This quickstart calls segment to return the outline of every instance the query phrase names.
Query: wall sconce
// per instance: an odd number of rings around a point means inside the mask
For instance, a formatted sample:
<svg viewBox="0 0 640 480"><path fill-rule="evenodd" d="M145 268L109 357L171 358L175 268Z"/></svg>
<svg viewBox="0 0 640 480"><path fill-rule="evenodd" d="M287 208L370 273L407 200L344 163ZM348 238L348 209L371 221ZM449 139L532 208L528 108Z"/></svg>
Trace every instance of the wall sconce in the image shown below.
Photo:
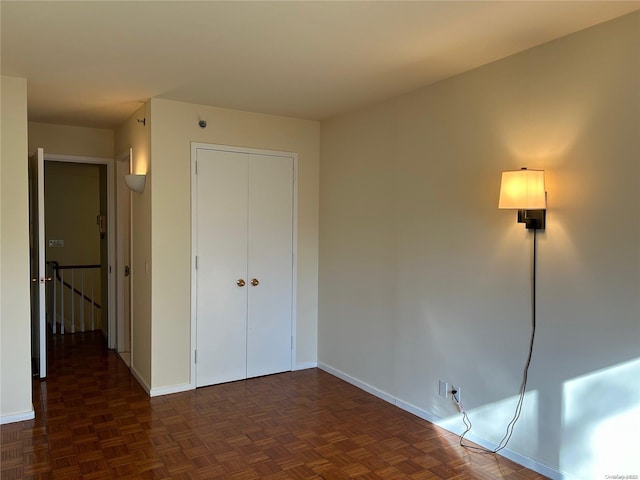
<svg viewBox="0 0 640 480"><path fill-rule="evenodd" d="M537 264L537 230L545 229L546 213L546 195L544 183L544 170L528 170L525 166L520 170L502 172L501 186L498 209L518 209L518 222L524 223L527 229L533 230L532 247L531 280L531 333L528 352L513 418L507 425L505 434L499 444L494 448L489 448L463 443L465 435L471 431L472 426L468 414L463 408L457 391L452 391L453 399L463 416L463 422L467 428L459 437L459 443L463 448L475 452L493 454L505 449L510 440L516 423L520 417L526 393L529 369L531 362L536 333L537 315L537 282L536 278Z"/></svg>
<svg viewBox="0 0 640 480"><path fill-rule="evenodd" d="M138 193L143 193L145 187L146 181L146 174L133 174L133 148L129 147L129 159L130 175L124 175L124 180L127 187L131 190ZM138 119L138 122L145 124L146 119L142 120Z"/></svg>
<svg viewBox="0 0 640 480"><path fill-rule="evenodd" d="M526 228L530 230L544 230L546 222L546 196L543 170L530 170L524 167L520 170L503 172L502 177L498 209L518 209L518 223L525 223Z"/></svg>
<svg viewBox="0 0 640 480"><path fill-rule="evenodd" d="M125 183L129 189L133 191L141 194L144 190L146 182L146 174L130 174L124 176Z"/></svg>

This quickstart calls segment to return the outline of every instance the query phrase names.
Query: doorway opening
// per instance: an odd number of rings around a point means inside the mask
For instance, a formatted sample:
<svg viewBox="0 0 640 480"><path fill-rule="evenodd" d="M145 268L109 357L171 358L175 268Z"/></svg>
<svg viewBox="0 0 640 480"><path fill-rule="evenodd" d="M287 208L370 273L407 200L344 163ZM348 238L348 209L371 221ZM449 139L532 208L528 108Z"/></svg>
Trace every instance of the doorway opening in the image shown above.
<svg viewBox="0 0 640 480"><path fill-rule="evenodd" d="M48 270L47 278L53 278L47 285L47 322L50 334L57 335L98 330L108 337L108 259L106 165L45 160L45 257Z"/></svg>
<svg viewBox="0 0 640 480"><path fill-rule="evenodd" d="M32 249L32 257L38 254L39 260L32 258L32 265L40 264L38 275L43 286L39 301L32 299L32 304L39 304L40 314L32 315L32 336L40 339L32 342L33 375L45 379L47 370L47 346L56 337L92 332L102 337L106 348L115 348L115 277L112 273L112 264L115 260L113 190L113 159L44 154L40 148L37 153L44 159L31 175L34 179L32 188L40 190L43 202L33 202L30 222L33 231L44 232L39 241L40 247Z"/></svg>

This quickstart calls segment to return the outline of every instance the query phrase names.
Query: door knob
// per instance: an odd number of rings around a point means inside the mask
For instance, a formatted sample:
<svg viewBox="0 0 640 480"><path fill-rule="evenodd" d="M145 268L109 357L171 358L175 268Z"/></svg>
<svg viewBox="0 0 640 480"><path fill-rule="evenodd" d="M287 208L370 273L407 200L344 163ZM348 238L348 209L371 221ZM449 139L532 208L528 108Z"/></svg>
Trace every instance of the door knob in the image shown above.
<svg viewBox="0 0 640 480"><path fill-rule="evenodd" d="M259 283L258 279L254 278L250 282L252 286L258 286L259 284Z"/></svg>
<svg viewBox="0 0 640 480"><path fill-rule="evenodd" d="M42 277L40 281L42 282L40 283L44 283L52 280L52 277Z"/></svg>
<svg viewBox="0 0 640 480"><path fill-rule="evenodd" d="M32 282L36 282L39 280L36 278L32 278L31 280Z"/></svg>
<svg viewBox="0 0 640 480"><path fill-rule="evenodd" d="M236 286L242 287L246 285L245 281L242 279L238 279L236 283L238 285Z"/></svg>

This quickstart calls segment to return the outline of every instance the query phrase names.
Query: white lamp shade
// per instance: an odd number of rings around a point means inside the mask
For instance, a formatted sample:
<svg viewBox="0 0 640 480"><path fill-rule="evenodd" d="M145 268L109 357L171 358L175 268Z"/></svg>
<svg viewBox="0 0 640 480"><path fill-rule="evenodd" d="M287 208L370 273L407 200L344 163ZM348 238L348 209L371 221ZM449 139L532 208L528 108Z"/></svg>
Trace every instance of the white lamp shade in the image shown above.
<svg viewBox="0 0 640 480"><path fill-rule="evenodd" d="M124 180L128 188L133 191L141 194L144 190L146 182L146 175L142 174L130 174L124 176Z"/></svg>
<svg viewBox="0 0 640 480"><path fill-rule="evenodd" d="M546 209L546 201L544 177L544 171L538 170L521 169L514 171L506 171L502 173L502 177L498 209L540 210L538 209Z"/></svg>

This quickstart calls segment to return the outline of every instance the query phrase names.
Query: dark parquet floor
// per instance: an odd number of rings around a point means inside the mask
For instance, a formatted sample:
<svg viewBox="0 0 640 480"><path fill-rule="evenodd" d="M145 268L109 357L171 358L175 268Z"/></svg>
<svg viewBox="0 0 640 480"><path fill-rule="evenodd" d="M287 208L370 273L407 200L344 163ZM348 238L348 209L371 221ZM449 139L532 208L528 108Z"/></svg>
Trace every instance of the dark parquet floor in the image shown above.
<svg viewBox="0 0 640 480"><path fill-rule="evenodd" d="M100 333L64 335L50 341L49 375L46 381L34 381L35 420L5 425L1 429L1 480L22 479L314 479L456 479L503 479L516 480L545 478L501 457L468 453L458 446L456 436L374 397L320 370L312 369L235 382L161 397L149 398L117 355L106 349Z"/></svg>

